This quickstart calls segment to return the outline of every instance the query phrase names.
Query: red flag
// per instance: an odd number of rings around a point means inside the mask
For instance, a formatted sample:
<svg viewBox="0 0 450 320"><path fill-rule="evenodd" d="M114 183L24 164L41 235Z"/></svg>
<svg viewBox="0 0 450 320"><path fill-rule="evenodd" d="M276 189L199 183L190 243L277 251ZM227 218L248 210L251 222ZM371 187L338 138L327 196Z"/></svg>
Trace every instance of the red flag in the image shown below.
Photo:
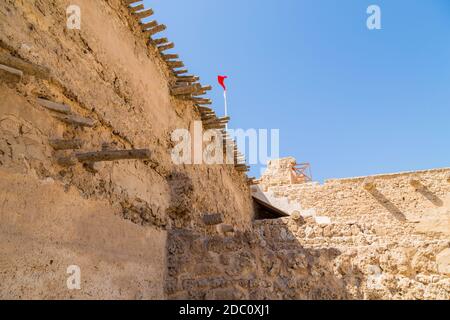
<svg viewBox="0 0 450 320"><path fill-rule="evenodd" d="M226 91L226 86L224 81L229 77L225 76L220 76L219 74L218 79L218 81L221 86L222 86L225 91Z"/></svg>

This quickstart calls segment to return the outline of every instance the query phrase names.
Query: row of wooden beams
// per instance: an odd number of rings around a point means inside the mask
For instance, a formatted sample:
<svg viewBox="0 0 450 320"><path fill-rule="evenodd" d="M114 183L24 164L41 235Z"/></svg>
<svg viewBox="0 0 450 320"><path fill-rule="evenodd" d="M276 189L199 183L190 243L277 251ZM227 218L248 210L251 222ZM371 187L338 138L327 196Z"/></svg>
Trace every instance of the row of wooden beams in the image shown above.
<svg viewBox="0 0 450 320"><path fill-rule="evenodd" d="M166 62L167 66L171 69L176 79L176 85L171 88L171 94L177 96L189 96L195 104L204 104L208 105L212 104L212 100L197 97L205 94L213 88L210 86L202 86L196 82L199 82L199 77L193 76L180 76L183 74L187 73L187 70L174 70L184 67L184 63L179 60L179 55L175 54L164 54L163 52L174 48L175 46L173 42L169 42L167 38L152 39L152 36L167 29L166 26L155 21L145 22L140 21L140 26L145 36L149 37L149 43L154 44L161 54L162 59ZM143 3L135 4L142 1L133 1L125 0L125 3L128 7L129 12L136 18L139 20L152 16L154 13L152 9L145 10ZM212 121L208 126L214 128L223 129L222 120L217 120L218 123Z"/></svg>

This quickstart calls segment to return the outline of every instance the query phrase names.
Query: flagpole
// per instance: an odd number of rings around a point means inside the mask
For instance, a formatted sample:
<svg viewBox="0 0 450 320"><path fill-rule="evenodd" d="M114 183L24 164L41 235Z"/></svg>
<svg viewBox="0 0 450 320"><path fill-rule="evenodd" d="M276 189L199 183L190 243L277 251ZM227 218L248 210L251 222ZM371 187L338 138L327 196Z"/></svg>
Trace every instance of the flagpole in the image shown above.
<svg viewBox="0 0 450 320"><path fill-rule="evenodd" d="M227 97L227 92L228 91L224 90L224 99L225 113L225 117L228 117L228 112ZM226 123L226 131L228 131L228 123Z"/></svg>

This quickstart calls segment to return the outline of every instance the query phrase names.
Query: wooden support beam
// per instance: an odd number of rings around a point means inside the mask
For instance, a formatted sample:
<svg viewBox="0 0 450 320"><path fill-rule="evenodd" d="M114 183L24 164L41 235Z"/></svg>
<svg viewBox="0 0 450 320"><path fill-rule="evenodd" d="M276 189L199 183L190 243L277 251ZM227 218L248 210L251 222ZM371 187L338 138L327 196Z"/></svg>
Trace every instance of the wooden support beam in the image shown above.
<svg viewBox="0 0 450 320"><path fill-rule="evenodd" d="M418 178L411 178L409 182L411 186L415 188L416 190L421 188L423 186L421 182Z"/></svg>
<svg viewBox="0 0 450 320"><path fill-rule="evenodd" d="M196 76L180 76L178 77L177 78L177 82L183 83L184 82L193 83L199 81L200 78Z"/></svg>
<svg viewBox="0 0 450 320"><path fill-rule="evenodd" d="M173 74L177 76L178 75L184 74L189 72L188 71L187 69L182 69L180 70L173 70Z"/></svg>
<svg viewBox="0 0 450 320"><path fill-rule="evenodd" d="M141 19L143 19L152 16L154 13L152 9L148 9L143 11L137 12L132 13L133 16L140 20Z"/></svg>
<svg viewBox="0 0 450 320"><path fill-rule="evenodd" d="M165 50L173 49L175 46L176 45L172 42L164 45L162 45L157 47L160 52L167 51Z"/></svg>
<svg viewBox="0 0 450 320"><path fill-rule="evenodd" d="M56 150L74 150L79 149L83 146L84 142L82 140L78 139L67 140L61 139L51 139L50 138L49 143L55 151Z"/></svg>
<svg viewBox="0 0 450 320"><path fill-rule="evenodd" d="M165 60L171 60L178 59L179 57L179 55L177 54L162 54L162 58Z"/></svg>
<svg viewBox="0 0 450 320"><path fill-rule="evenodd" d="M31 75L41 79L48 80L51 78L50 69L31 63L25 61L21 59L14 57L7 53L0 53L0 64L7 66L11 68L17 69L21 71L25 74Z"/></svg>
<svg viewBox="0 0 450 320"><path fill-rule="evenodd" d="M179 68L184 67L184 63L181 61L166 61L167 65L172 68Z"/></svg>
<svg viewBox="0 0 450 320"><path fill-rule="evenodd" d="M210 112L214 111L211 108L202 106L197 106L197 110L198 108L199 112L203 113Z"/></svg>
<svg viewBox="0 0 450 320"><path fill-rule="evenodd" d="M205 125L203 126L205 130L219 129L223 129L227 126L224 124L208 124L210 125Z"/></svg>
<svg viewBox="0 0 450 320"><path fill-rule="evenodd" d="M141 10L144 10L145 8L143 4L138 5L133 7L133 6L128 7L128 8L131 13L134 13Z"/></svg>
<svg viewBox="0 0 450 320"><path fill-rule="evenodd" d="M212 100L210 99L205 99L199 98L202 99L198 101L194 100L192 101L195 103L199 105L212 105Z"/></svg>
<svg viewBox="0 0 450 320"><path fill-rule="evenodd" d="M201 118L207 120L213 119L217 119L217 115L215 113L211 112L209 113L203 113L201 114Z"/></svg>
<svg viewBox="0 0 450 320"><path fill-rule="evenodd" d="M74 156L58 156L57 158L57 162L60 166L67 167L73 166L77 164L78 162L77 158Z"/></svg>
<svg viewBox="0 0 450 320"><path fill-rule="evenodd" d="M76 115L54 115L54 117L68 124L76 126L85 127L93 127L97 123L93 120L88 118L81 117Z"/></svg>
<svg viewBox="0 0 450 320"><path fill-rule="evenodd" d="M158 38L160 39L154 39L153 42L155 45L162 45L168 43L168 38Z"/></svg>
<svg viewBox="0 0 450 320"><path fill-rule="evenodd" d="M156 27L158 24L158 22L154 20L153 21L146 23L140 23L141 27L141 28L144 32L148 29Z"/></svg>
<svg viewBox="0 0 450 320"><path fill-rule="evenodd" d="M222 214L205 214L203 215L202 216L202 220L205 225L210 226L217 225L223 223L223 218Z"/></svg>
<svg viewBox="0 0 450 320"><path fill-rule="evenodd" d="M53 111L65 114L70 114L71 112L71 107L67 105L56 103L45 99L37 98L36 101L42 106L52 111Z"/></svg>
<svg viewBox="0 0 450 320"><path fill-rule="evenodd" d="M144 31L145 35L150 37L154 35L167 29L167 28L164 24L160 24L150 29Z"/></svg>
<svg viewBox="0 0 450 320"><path fill-rule="evenodd" d="M129 5L128 6L134 3L140 2L143 0L124 0L125 5Z"/></svg>
<svg viewBox="0 0 450 320"><path fill-rule="evenodd" d="M200 89L203 91L211 91L212 90L212 86L208 85L209 86L204 86Z"/></svg>
<svg viewBox="0 0 450 320"><path fill-rule="evenodd" d="M96 152L82 153L76 153L75 156L79 162L87 163L96 162L112 161L123 160L149 160L151 156L150 150L146 149L138 149L136 150L104 150Z"/></svg>
<svg viewBox="0 0 450 320"><path fill-rule="evenodd" d="M371 178L368 178L363 181L363 187L365 190L370 192L371 191L375 190L376 188L375 180Z"/></svg>
<svg viewBox="0 0 450 320"><path fill-rule="evenodd" d="M13 84L16 84L20 82L23 76L23 72L20 70L13 68L0 64L0 78L5 82Z"/></svg>
<svg viewBox="0 0 450 320"><path fill-rule="evenodd" d="M182 86L174 87L171 89L171 94L176 96L179 95L188 95L193 93L194 92L198 89L198 85L190 85L186 86Z"/></svg>
<svg viewBox="0 0 450 320"><path fill-rule="evenodd" d="M225 117L221 118L214 118L210 120L203 122L204 125L215 124L217 124L228 123L230 119L230 117Z"/></svg>

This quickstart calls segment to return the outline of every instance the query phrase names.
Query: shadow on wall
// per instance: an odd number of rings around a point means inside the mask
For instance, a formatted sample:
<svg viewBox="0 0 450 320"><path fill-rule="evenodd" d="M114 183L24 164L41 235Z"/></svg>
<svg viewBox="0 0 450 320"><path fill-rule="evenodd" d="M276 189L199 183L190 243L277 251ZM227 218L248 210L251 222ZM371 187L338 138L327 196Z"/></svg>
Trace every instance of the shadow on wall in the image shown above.
<svg viewBox="0 0 450 320"><path fill-rule="evenodd" d="M350 257L343 257L340 251L335 248L310 249L303 247L282 219L255 222L255 228L252 232L236 233L231 237L217 236L206 236L186 230L171 230L168 235L167 254L168 267L165 284L165 291L168 299L213 300L223 299L228 300L261 300L274 299L297 300L360 299L364 297L358 289L363 281L363 273L351 263ZM348 291L349 287L354 288L353 292ZM294 223L304 225L303 221Z"/></svg>
<svg viewBox="0 0 450 320"><path fill-rule="evenodd" d="M384 196L382 193L375 189L373 189L368 192L379 202L379 203L395 217L398 221L405 222L407 221L406 217L397 206Z"/></svg>
<svg viewBox="0 0 450 320"><path fill-rule="evenodd" d="M423 185L422 185L416 190L427 199L434 205L437 207L443 207L444 203L442 200L431 191L430 192L429 188Z"/></svg>

